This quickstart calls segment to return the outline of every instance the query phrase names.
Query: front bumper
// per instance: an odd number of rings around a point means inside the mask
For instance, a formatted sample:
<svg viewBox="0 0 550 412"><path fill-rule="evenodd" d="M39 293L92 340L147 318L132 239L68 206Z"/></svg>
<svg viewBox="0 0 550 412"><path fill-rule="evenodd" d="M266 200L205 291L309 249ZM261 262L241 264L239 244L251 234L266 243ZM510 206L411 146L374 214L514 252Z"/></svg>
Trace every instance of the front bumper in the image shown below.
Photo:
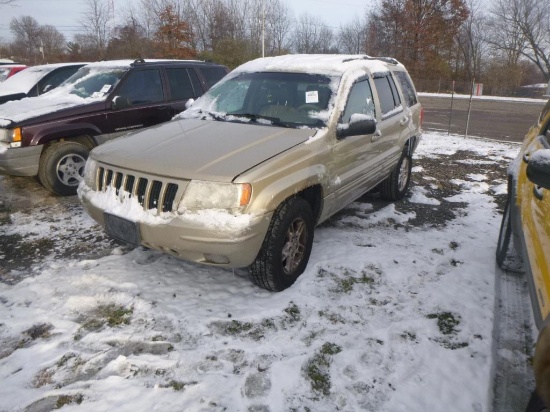
<svg viewBox="0 0 550 412"><path fill-rule="evenodd" d="M14 148L4 148L0 147L0 174L19 176L34 176L38 174L40 158L43 147L41 144L37 146L33 146Z"/></svg>
<svg viewBox="0 0 550 412"><path fill-rule="evenodd" d="M160 223L138 222L140 237L140 244L148 248L159 250L182 259L204 264L233 268L249 266L255 259L261 247L271 220L272 212L257 216L252 216L245 227L241 226L237 229L214 227L202 221L186 219L180 215L176 215L171 219ZM94 192L89 190L81 191L80 199L92 218L105 228L105 211L90 200Z"/></svg>

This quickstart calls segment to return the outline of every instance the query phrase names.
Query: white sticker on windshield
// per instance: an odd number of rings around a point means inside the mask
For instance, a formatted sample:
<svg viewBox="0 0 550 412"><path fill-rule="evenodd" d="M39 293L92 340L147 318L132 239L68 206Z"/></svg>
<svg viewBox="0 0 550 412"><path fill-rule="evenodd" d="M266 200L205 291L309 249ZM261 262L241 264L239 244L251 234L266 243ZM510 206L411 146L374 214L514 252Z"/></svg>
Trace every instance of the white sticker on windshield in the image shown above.
<svg viewBox="0 0 550 412"><path fill-rule="evenodd" d="M107 84L105 85L104 85L100 91L102 93L106 93L110 90L111 86L112 85Z"/></svg>
<svg viewBox="0 0 550 412"><path fill-rule="evenodd" d="M305 94L305 103L308 104L313 103L317 103L319 102L318 91L306 91Z"/></svg>
<svg viewBox="0 0 550 412"><path fill-rule="evenodd" d="M91 97L94 98L100 98L104 96L104 93L102 92L94 92Z"/></svg>

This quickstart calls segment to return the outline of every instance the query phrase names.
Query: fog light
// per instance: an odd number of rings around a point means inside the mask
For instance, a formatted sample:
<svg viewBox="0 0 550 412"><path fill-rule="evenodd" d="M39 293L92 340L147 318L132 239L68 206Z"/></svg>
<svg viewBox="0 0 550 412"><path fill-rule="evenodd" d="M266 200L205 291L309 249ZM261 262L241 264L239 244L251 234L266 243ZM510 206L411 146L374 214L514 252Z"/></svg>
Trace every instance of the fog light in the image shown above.
<svg viewBox="0 0 550 412"><path fill-rule="evenodd" d="M226 256L213 254L206 254L205 252L204 256L205 260L209 263L220 264L227 264L230 262L228 258Z"/></svg>

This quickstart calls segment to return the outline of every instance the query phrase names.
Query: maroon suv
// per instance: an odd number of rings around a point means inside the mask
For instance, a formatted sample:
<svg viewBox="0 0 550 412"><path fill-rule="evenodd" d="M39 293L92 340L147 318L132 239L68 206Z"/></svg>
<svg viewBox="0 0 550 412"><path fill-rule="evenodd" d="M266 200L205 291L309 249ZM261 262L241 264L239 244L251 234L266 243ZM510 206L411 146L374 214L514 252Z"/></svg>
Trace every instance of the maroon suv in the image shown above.
<svg viewBox="0 0 550 412"><path fill-rule="evenodd" d="M200 96L229 71L225 66L199 61L152 61L137 60L133 61L109 61L94 63L83 67L58 88L44 95L6 103L0 106L0 174L24 176L37 176L45 188L59 195L74 195L83 176L84 166L90 150L101 143L125 134L129 131L155 125L169 120L176 114L184 110L187 101Z"/></svg>

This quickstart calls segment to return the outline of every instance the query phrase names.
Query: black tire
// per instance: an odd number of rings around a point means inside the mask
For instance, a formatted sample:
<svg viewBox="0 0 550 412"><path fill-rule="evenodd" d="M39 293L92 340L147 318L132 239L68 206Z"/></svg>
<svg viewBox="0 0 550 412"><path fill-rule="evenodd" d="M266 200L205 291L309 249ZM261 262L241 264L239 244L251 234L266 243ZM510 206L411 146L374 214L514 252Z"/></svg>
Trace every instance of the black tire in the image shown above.
<svg viewBox="0 0 550 412"><path fill-rule="evenodd" d="M549 410L548 409L544 404L541 398L537 395L536 391L533 391L533 392L526 408L526 412L546 412Z"/></svg>
<svg viewBox="0 0 550 412"><path fill-rule="evenodd" d="M408 190L410 182L412 170L412 158L408 153L404 152L401 157L397 165L388 178L385 179L379 186L380 196L384 199L393 201L400 200L404 197Z"/></svg>
<svg viewBox="0 0 550 412"><path fill-rule="evenodd" d="M276 209L259 253L249 270L252 281L258 286L271 291L281 291L291 286L304 271L308 262L312 247L314 227L314 217L309 203L302 198L294 197L285 201Z"/></svg>
<svg viewBox="0 0 550 412"><path fill-rule="evenodd" d="M503 217L501 223L496 252L496 259L498 266L502 269L507 270L507 265L505 263L508 256L510 247L512 231L511 212L511 206L510 195L508 195L503 214Z"/></svg>
<svg viewBox="0 0 550 412"><path fill-rule="evenodd" d="M46 148L43 153L40 160L38 177L42 185L50 191L58 195L66 196L75 195L77 190L78 185L83 178L84 174L84 167L89 154L88 148L81 144L74 142L59 142L51 145Z"/></svg>

